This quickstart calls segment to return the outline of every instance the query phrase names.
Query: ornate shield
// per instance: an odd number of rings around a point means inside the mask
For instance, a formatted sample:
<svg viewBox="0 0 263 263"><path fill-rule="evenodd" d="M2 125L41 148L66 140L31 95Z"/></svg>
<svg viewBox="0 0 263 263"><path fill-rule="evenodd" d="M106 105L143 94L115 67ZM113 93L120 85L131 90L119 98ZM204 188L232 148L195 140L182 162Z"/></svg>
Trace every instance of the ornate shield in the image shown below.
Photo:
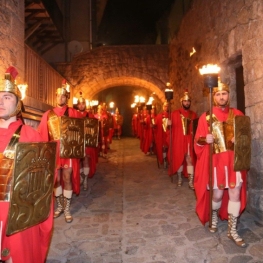
<svg viewBox="0 0 263 263"><path fill-rule="evenodd" d="M61 116L60 119L60 157L63 158L84 158L85 154L85 148L84 127L84 119L82 118L74 118L66 116Z"/></svg>
<svg viewBox="0 0 263 263"><path fill-rule="evenodd" d="M234 170L237 171L246 170L250 168L251 154L251 133L250 118L247 116L235 116L234 129L235 144L234 145Z"/></svg>
<svg viewBox="0 0 263 263"><path fill-rule="evenodd" d="M98 145L99 127L99 120L95 118L85 118L85 123L84 121L85 129L85 143L86 147L97 147Z"/></svg>
<svg viewBox="0 0 263 263"><path fill-rule="evenodd" d="M8 217L8 222L6 234L11 235L26 229L42 222L48 218L50 212L53 188L54 184L54 179L56 156L56 142L49 142L47 143L17 143L15 153L13 179L11 186L10 207Z"/></svg>

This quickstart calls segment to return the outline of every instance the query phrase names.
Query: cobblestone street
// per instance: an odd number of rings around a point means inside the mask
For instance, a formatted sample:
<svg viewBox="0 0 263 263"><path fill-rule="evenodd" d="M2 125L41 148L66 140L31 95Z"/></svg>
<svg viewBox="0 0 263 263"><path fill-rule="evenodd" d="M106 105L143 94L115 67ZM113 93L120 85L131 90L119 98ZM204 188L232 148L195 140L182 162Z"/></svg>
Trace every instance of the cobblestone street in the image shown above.
<svg viewBox="0 0 263 263"><path fill-rule="evenodd" d="M113 140L107 159L100 158L95 176L89 180L89 188L86 192L82 190L79 196L74 196L71 208L74 220L71 224L67 224L62 215L55 220L53 236L48 256L47 263L263 263L263 227L255 222L255 218L246 212L241 217L238 226L238 231L248 244L248 248L240 248L227 238L227 221L219 222L219 232L212 234L202 225L195 213L195 193L188 188L188 182L184 181L183 186L178 188L176 184L171 183L166 171L162 168L158 169L155 156L146 156L139 150L139 140L134 138L125 138L120 140Z"/></svg>

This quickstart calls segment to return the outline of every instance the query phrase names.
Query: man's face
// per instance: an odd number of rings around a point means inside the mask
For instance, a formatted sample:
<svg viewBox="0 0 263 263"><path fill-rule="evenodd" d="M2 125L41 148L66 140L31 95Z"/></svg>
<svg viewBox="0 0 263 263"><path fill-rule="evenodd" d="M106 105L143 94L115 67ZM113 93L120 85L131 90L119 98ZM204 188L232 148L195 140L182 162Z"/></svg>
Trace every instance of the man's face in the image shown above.
<svg viewBox="0 0 263 263"><path fill-rule="evenodd" d="M215 93L214 98L215 104L220 107L224 107L228 105L229 97L229 93L226 91L219 91Z"/></svg>
<svg viewBox="0 0 263 263"><path fill-rule="evenodd" d="M183 100L182 103L183 108L186 110L190 109L191 103L191 101L189 100Z"/></svg>
<svg viewBox="0 0 263 263"><path fill-rule="evenodd" d="M17 102L17 98L14 94L7 92L0 92L0 119L9 119L9 116L16 110Z"/></svg>
<svg viewBox="0 0 263 263"><path fill-rule="evenodd" d="M77 106L79 111L83 112L84 111L86 110L86 103L84 102L79 102Z"/></svg>
<svg viewBox="0 0 263 263"><path fill-rule="evenodd" d="M66 105L67 101L67 99L66 95L61 94L57 94L56 101L58 106L62 107L62 106Z"/></svg>
<svg viewBox="0 0 263 263"><path fill-rule="evenodd" d="M163 111L167 112L168 110L168 105L163 105Z"/></svg>

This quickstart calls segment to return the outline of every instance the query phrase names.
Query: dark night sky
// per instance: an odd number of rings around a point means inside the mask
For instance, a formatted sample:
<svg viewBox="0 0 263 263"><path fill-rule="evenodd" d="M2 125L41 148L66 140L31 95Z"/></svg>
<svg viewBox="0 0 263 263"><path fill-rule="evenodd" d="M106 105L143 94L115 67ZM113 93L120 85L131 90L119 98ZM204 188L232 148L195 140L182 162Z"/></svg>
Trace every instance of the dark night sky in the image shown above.
<svg viewBox="0 0 263 263"><path fill-rule="evenodd" d="M148 44L155 44L157 35L156 28L156 23L170 8L175 0L108 0L108 1L98 32L98 41L100 44L113 45L125 45Z"/></svg>

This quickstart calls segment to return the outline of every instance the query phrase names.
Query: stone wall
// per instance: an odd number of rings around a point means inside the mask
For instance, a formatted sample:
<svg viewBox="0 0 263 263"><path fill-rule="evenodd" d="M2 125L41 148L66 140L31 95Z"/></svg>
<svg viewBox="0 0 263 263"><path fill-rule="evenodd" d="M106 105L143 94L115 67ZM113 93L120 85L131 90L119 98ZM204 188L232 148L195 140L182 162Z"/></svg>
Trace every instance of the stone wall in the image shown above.
<svg viewBox="0 0 263 263"><path fill-rule="evenodd" d="M157 97L162 101L164 101L164 92L168 78L168 56L169 52L168 45L155 45L145 46L103 46L86 53L81 54L75 57L71 63L61 63L56 65L56 68L64 77L70 81L74 90L72 95L78 97L79 91L83 92L83 96L87 99L91 99L102 90L113 87L122 86L142 87L156 93Z"/></svg>
<svg viewBox="0 0 263 263"><path fill-rule="evenodd" d="M19 74L17 78L18 82L24 82L24 1L16 0L2 0L0 3L0 78L3 78L5 70L10 66L14 66L18 70Z"/></svg>
<svg viewBox="0 0 263 263"><path fill-rule="evenodd" d="M246 115L250 116L252 126L252 160L248 178L248 201L247 210L258 216L259 220L263 221L263 121L262 117L263 105L263 19L263 0L193 0L192 7L185 16L181 25L180 30L171 42L170 49L171 66L170 69L170 81L175 89L175 104L179 105L179 98L185 88L189 89L190 94L194 95L192 108L200 114L208 109L209 105L203 85L203 81L198 71L201 66L207 64L218 64L221 68L220 74L222 81L230 85L231 93L231 106L236 106L236 83L235 68L242 65L244 72L244 83ZM190 57L193 46L197 52Z"/></svg>

